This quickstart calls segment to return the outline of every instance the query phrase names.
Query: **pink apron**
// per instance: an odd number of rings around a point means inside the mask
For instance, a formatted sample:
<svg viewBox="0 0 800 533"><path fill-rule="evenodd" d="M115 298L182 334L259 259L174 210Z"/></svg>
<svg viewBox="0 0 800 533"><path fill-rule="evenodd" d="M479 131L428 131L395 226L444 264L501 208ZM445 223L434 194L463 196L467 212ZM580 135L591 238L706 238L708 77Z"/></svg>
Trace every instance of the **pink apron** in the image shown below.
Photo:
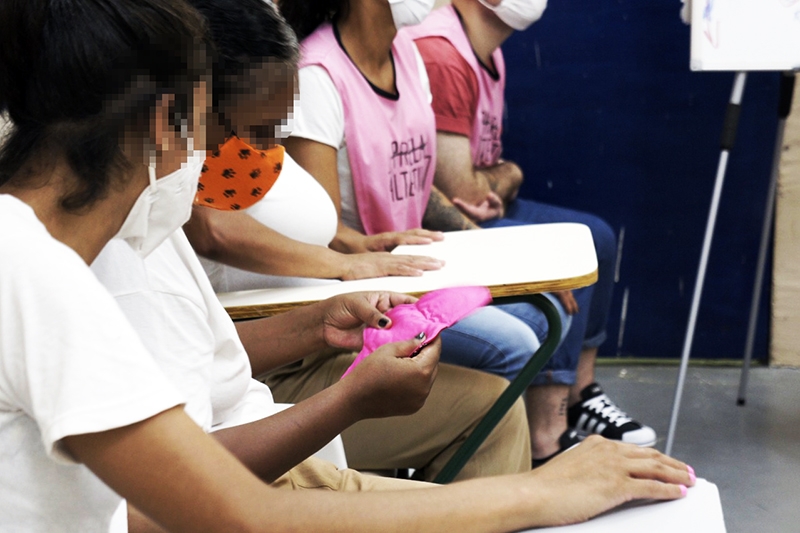
<svg viewBox="0 0 800 533"><path fill-rule="evenodd" d="M446 6L433 11L421 24L406 28L399 33L405 33L415 40L427 37L442 37L450 42L471 67L479 83L479 98L470 140L473 165L477 167L484 167L496 165L502 153L502 143L501 139L506 69L502 52L499 47L491 56L498 75L496 79L481 65L462 26L458 15L452 6Z"/></svg>
<svg viewBox="0 0 800 533"><path fill-rule="evenodd" d="M435 168L435 119L426 94L421 84L414 44L408 36L398 35L392 45L392 50L398 98L394 99L377 94L336 40L332 25L328 23L322 25L302 42L300 68L316 64L326 69L339 93L344 107L346 147L350 163L358 212L365 231L368 235L385 232L420 228L431 190Z"/></svg>

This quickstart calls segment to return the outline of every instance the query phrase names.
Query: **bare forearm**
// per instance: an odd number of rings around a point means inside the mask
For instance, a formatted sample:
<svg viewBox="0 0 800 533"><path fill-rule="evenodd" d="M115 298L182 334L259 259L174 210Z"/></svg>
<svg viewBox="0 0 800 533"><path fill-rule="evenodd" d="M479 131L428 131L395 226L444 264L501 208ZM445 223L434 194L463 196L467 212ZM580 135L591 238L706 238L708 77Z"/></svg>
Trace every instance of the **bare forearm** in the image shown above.
<svg viewBox="0 0 800 533"><path fill-rule="evenodd" d="M259 273L273 275L340 279L345 273L338 253L325 247L306 244L292 239L260 223L245 213L231 213L215 212L207 208L194 207L192 220L183 227L187 237L197 253L207 258L241 269Z"/></svg>
<svg viewBox="0 0 800 533"><path fill-rule="evenodd" d="M639 499L675 499L686 493L686 487L695 484L685 464L650 450L590 437L580 446L532 472L510 476L478 479L441 487L395 492L370 492L284 491L269 488L189 419L181 408L174 408L138 423L104 432L64 437L64 448L116 492L170 532L267 532L317 531L322 532L420 532L457 531L465 533L515 531L532 527L579 522L627 501ZM586 469L586 461L594 461L596 468Z"/></svg>
<svg viewBox="0 0 800 533"><path fill-rule="evenodd" d="M253 423L217 431L211 434L250 470L264 481L271 482L319 450L345 429L360 419L354 403L354 395L348 392L344 384L339 382L286 410Z"/></svg>
<svg viewBox="0 0 800 533"><path fill-rule="evenodd" d="M327 346L322 336L322 312L318 304L311 304L268 318L240 322L236 322L236 329L250 359L254 376L258 375L296 361Z"/></svg>
<svg viewBox="0 0 800 533"><path fill-rule="evenodd" d="M338 252L346 254L361 253L370 251L366 243L365 235L339 222L336 235L330 245L332 249Z"/></svg>
<svg viewBox="0 0 800 533"><path fill-rule="evenodd" d="M508 161L504 161L493 166L475 170L475 175L482 175L493 191L505 201L508 202L516 198L519 189L523 180L523 175L521 169L515 163Z"/></svg>
<svg viewBox="0 0 800 533"><path fill-rule="evenodd" d="M446 198L444 194L433 186L423 219L423 227L427 229L442 231L451 231L473 229L478 229L478 226L468 218L455 206Z"/></svg>
<svg viewBox="0 0 800 533"><path fill-rule="evenodd" d="M165 529L162 528L153 522L146 516L133 506L129 504L127 506L128 513L127 517L128 529L128 533L167 533Z"/></svg>
<svg viewBox="0 0 800 533"><path fill-rule="evenodd" d="M328 517L328 525L320 528L315 517L295 517L305 522L296 525L300 530L358 532L364 531L401 532L414 531L424 533L430 532L455 531L466 533L497 533L515 531L545 523L536 519L537 509L542 505L537 499L543 496L542 491L525 490L516 478L507 477L470 481L447 486L396 492L372 492L328 494L314 493L320 498L308 503L317 515ZM325 496L338 496L338 498L329 498Z"/></svg>

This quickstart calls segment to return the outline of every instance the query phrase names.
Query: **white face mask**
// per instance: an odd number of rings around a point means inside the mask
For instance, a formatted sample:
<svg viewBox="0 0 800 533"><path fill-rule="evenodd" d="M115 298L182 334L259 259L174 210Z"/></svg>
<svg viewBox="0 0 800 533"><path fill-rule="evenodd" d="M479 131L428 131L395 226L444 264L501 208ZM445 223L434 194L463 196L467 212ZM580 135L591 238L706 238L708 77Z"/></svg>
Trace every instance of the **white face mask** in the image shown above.
<svg viewBox="0 0 800 533"><path fill-rule="evenodd" d="M136 200L115 238L124 239L140 257L144 258L154 250L172 233L188 221L191 216L191 210L203 164L206 156L205 152L195 150L186 162L176 171L157 180L155 176L155 170L152 165L148 167L150 183Z"/></svg>
<svg viewBox="0 0 800 533"><path fill-rule="evenodd" d="M422 22L432 10L434 4L434 0L388 0L390 5L392 15L395 25L398 30L404 27L418 24Z"/></svg>
<svg viewBox="0 0 800 533"><path fill-rule="evenodd" d="M501 0L500 4L496 6L489 5L485 0L479 0L483 5L495 13L495 14L503 23L517 31L524 31L535 22L540 19L547 5L547 0Z"/></svg>

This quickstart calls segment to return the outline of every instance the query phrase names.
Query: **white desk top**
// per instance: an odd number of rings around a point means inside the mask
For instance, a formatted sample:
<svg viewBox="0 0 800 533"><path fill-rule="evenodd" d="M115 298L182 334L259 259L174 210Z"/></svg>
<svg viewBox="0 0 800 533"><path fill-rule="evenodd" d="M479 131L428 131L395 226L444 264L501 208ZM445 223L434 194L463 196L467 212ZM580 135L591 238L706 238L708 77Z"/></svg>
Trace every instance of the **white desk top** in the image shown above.
<svg viewBox="0 0 800 533"><path fill-rule="evenodd" d="M269 315L299 305L328 298L340 294L359 291L388 290L412 294L420 294L433 290L452 286L473 285L487 286L496 297L578 288L596 282L597 261L589 228L580 224L563 223L520 226L446 233L443 241L428 245L400 246L392 253L410 255L426 255L442 259L447 263L441 270L425 272L422 277L387 277L330 283L326 281L319 285L268 289L218 294L220 300L234 319Z"/></svg>
<svg viewBox="0 0 800 533"><path fill-rule="evenodd" d="M528 531L539 533L672 533L681 532L726 533L719 493L716 486L703 479L698 479L696 485L689 490L685 498L668 502L643 503L624 506L581 524L559 527L534 529Z"/></svg>

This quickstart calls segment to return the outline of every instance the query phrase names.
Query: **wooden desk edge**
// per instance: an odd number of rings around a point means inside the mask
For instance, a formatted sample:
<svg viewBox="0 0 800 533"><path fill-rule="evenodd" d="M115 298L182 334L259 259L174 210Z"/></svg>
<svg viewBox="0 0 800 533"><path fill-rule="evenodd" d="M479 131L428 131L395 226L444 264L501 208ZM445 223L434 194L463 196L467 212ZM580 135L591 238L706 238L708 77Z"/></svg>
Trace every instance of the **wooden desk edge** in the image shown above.
<svg viewBox="0 0 800 533"><path fill-rule="evenodd" d="M492 286L490 290L493 297L498 298L564 290L578 289L595 283L598 277L597 270L591 273L573 278ZM317 300L291 302L228 307L226 311L233 320L241 320L268 317L283 313L292 309L313 303ZM408 292L414 296L420 296L428 291Z"/></svg>

